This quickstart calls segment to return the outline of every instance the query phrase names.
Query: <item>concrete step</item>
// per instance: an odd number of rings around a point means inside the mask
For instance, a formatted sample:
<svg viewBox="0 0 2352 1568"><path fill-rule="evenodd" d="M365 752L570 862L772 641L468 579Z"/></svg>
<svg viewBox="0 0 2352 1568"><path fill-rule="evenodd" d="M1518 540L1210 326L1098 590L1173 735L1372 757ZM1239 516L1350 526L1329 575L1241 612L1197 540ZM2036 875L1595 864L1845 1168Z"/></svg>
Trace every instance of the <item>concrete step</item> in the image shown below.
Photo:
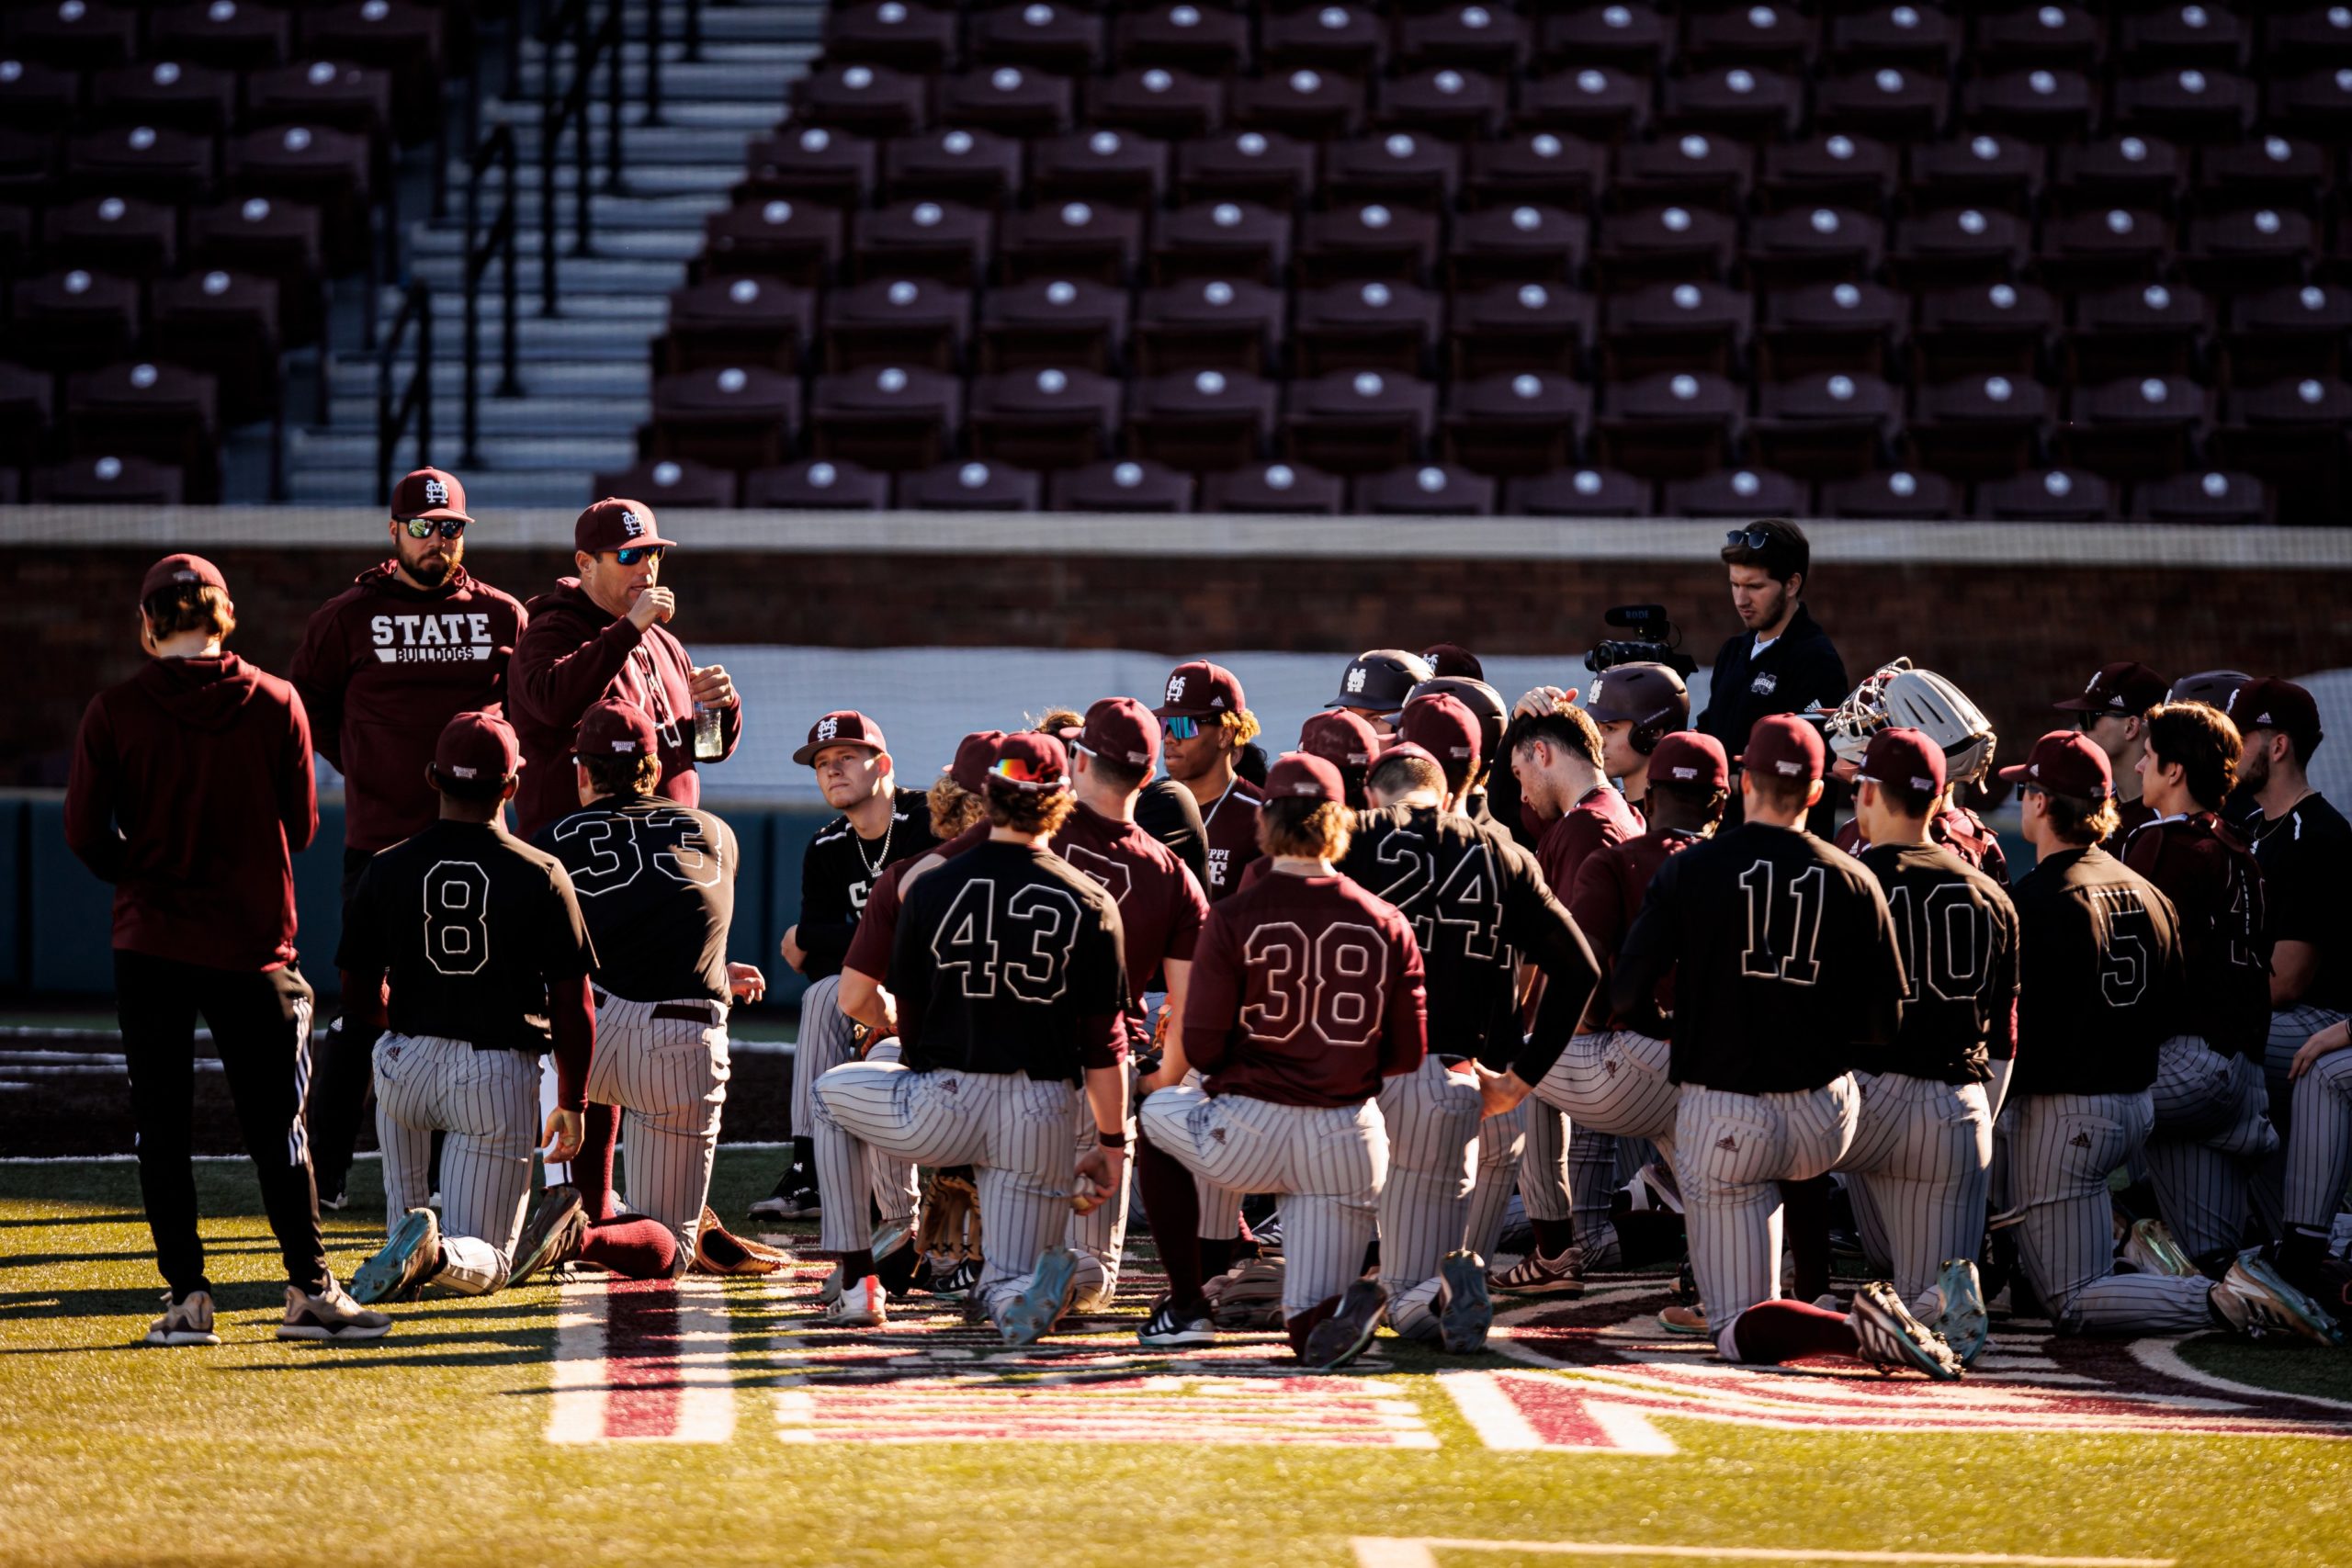
<svg viewBox="0 0 2352 1568"><path fill-rule="evenodd" d="M591 224L598 235L668 229L699 232L707 215L726 209L729 204L725 187L662 197L591 195ZM450 217L435 225L422 218L413 219L408 231L411 238L436 230L459 236L458 246L462 244L464 186L461 182L451 188ZM540 217L537 184L518 195L519 239L535 246ZM494 220L502 193L494 176L485 190L482 203L484 221ZM568 190L559 205L558 220L569 236L573 215Z"/></svg>
<svg viewBox="0 0 2352 1568"><path fill-rule="evenodd" d="M482 398L479 407L480 431L485 442L494 437L503 445L511 438L633 439L637 428L650 418L650 401L642 395L610 398L551 396L536 393L518 399ZM336 431L373 432L376 402L371 389L366 396L335 397L334 413ZM436 433L445 426L453 431L461 429L462 402L455 391L436 396L434 410Z"/></svg>
<svg viewBox="0 0 2352 1568"><path fill-rule="evenodd" d="M593 258L571 257L571 226L560 220L556 243L560 275L581 260L684 263L699 253L702 241L699 225L647 226L618 215L594 220L596 255ZM420 276L455 278L455 273L426 272L425 263L457 262L464 256L467 236L462 229L417 224L408 233L409 254ZM516 253L522 264L520 282L526 290L536 287L537 261L542 252L542 231L536 220L521 223L516 235ZM718 210L718 205L703 201L697 211ZM498 286L495 268L486 276L491 289Z"/></svg>
<svg viewBox="0 0 2352 1568"><path fill-rule="evenodd" d="M773 126L782 116L781 102L745 107L736 127L715 127L683 122L691 106L674 106L680 122L648 128L639 123L636 112L625 117L623 141L626 172L633 175L639 166L719 167L736 171L743 165L746 141ZM518 162L525 166L537 164L540 135L537 119L515 122ZM591 129L591 158L602 157L604 129L601 114ZM558 142L558 164L572 156L573 135L568 128Z"/></svg>
<svg viewBox="0 0 2352 1568"><path fill-rule="evenodd" d="M705 4L700 10L701 33L706 48L715 42L814 40L821 38L825 17L824 6L718 6ZM665 0L662 7L663 38L682 40L687 17L683 0ZM645 37L648 7L640 3L624 6L624 35L636 41Z"/></svg>
<svg viewBox="0 0 2352 1568"><path fill-rule="evenodd" d="M582 468L574 473L552 469L509 472L469 464L464 472L469 512L494 531L500 513L537 507L581 508L598 498L591 487L596 468ZM380 506L381 497L374 494L372 455L363 471L321 469L288 475L288 499L291 503L317 506ZM446 441L436 429L435 460L445 466L458 463L461 447L453 432ZM634 463L634 457L607 466L600 471L616 471ZM415 467L413 450L405 446L399 462Z"/></svg>
<svg viewBox="0 0 2352 1568"><path fill-rule="evenodd" d="M624 136L623 190L605 191L602 127L592 139L590 179L591 199L605 196L656 199L697 196L722 197L744 174L744 144L740 141L713 153L711 163L685 164L641 163ZM517 188L534 201L542 184L543 168L536 158L523 158L517 164ZM577 185L577 169L567 140L555 171L558 194L567 196ZM458 210L469 172L463 161L453 159L448 170L453 211Z"/></svg>
<svg viewBox="0 0 2352 1568"><path fill-rule="evenodd" d="M650 355L641 351L633 358L571 360L520 360L517 370L527 398L535 400L542 397L649 400L652 377ZM339 415L347 400L360 399L372 410L377 383L376 362L370 357L338 358L329 368L329 386ZM463 364L458 355L446 354L436 357L431 377L437 407L454 406L463 394ZM485 408L492 401L499 365L493 353L486 362L481 389ZM398 373L403 386L408 372Z"/></svg>
<svg viewBox="0 0 2352 1568"><path fill-rule="evenodd" d="M502 442L485 452L481 470L514 473L562 473L579 476L581 484L593 470L624 468L635 461L634 439L626 435L575 437L533 436ZM343 469L345 479L362 491L372 490L377 442L371 417L365 430L302 431L288 433L289 471L308 477L322 469ZM439 407L435 410L434 456L445 461L453 460L460 441L453 405L445 419ZM400 444L395 461L417 465L413 432ZM466 476L470 492L473 468Z"/></svg>
<svg viewBox="0 0 2352 1568"><path fill-rule="evenodd" d="M577 267L639 265L649 268L654 264L592 263L567 260L559 272L558 319L617 326L626 323L650 335L667 317L667 292L683 282L683 270L673 266L664 269L667 281L648 282L635 292L574 288L572 269ZM435 279L432 295L436 333L455 331L463 315L463 299L449 280ZM518 315L533 321L549 320L537 315L537 279L526 280L526 299L518 300ZM386 321L400 309L400 294L387 288L379 297ZM496 318L494 296L485 296L483 317L485 330Z"/></svg>
<svg viewBox="0 0 2352 1568"><path fill-rule="evenodd" d="M582 315L548 319L532 313L518 319L518 358L527 378L533 366L559 363L648 362L651 339L662 332L661 318L641 321ZM436 300L435 360L459 363L462 350L462 315L454 298L444 296ZM503 350L503 338L495 310L483 313L481 328L481 353L485 362L496 363ZM595 303L594 296L572 305Z"/></svg>

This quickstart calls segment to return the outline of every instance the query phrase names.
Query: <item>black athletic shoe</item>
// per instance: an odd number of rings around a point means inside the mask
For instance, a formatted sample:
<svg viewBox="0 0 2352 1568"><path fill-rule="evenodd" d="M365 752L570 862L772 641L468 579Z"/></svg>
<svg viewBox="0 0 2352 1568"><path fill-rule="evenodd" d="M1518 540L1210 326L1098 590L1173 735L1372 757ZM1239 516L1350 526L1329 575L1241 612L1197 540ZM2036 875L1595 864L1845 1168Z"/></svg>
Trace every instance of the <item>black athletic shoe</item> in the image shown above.
<svg viewBox="0 0 2352 1568"><path fill-rule="evenodd" d="M821 1213L818 1190L812 1179L805 1172L794 1168L786 1171L779 1179L770 1196L750 1205L751 1215L793 1219L817 1217Z"/></svg>
<svg viewBox="0 0 2352 1568"><path fill-rule="evenodd" d="M548 1189L519 1235L505 1286L518 1286L537 1274L578 1258L589 1226L582 1198L575 1185L559 1184Z"/></svg>
<svg viewBox="0 0 2352 1568"><path fill-rule="evenodd" d="M1349 1286L1330 1317L1312 1328L1301 1359L1308 1368L1318 1371L1336 1371L1353 1361L1373 1340L1386 1307L1387 1292L1375 1280L1359 1280Z"/></svg>

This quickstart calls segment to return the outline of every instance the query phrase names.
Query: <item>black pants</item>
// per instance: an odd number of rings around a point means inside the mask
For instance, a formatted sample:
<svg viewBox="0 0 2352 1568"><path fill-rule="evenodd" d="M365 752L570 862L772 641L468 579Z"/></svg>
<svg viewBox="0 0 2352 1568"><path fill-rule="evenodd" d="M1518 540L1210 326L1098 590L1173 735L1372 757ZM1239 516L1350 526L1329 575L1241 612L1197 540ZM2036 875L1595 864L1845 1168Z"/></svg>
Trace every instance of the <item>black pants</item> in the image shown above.
<svg viewBox="0 0 2352 1568"><path fill-rule="evenodd" d="M318 1043L311 1099L310 1131L319 1190L331 1196L344 1191L356 1142L362 1129L372 1077L373 1031L350 1027L349 1015L354 998L343 998L343 1011ZM374 852L345 847L341 890L347 921L350 900Z"/></svg>
<svg viewBox="0 0 2352 1568"><path fill-rule="evenodd" d="M114 953L119 1021L129 1069L142 1196L161 1269L175 1302L211 1286L205 1274L191 1154L194 1089L194 1032L199 1013L210 1028L289 1282L314 1292L329 1282L303 1112L309 1077L312 991L293 964L263 974L210 968L119 949Z"/></svg>

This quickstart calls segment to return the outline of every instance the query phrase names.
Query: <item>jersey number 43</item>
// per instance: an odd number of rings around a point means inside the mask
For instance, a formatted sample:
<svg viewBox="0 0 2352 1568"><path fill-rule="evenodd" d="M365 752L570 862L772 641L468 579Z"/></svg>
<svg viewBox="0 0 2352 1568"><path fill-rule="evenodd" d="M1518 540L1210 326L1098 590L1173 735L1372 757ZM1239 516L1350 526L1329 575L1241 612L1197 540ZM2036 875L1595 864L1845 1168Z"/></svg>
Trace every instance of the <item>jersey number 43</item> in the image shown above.
<svg viewBox="0 0 2352 1568"><path fill-rule="evenodd" d="M961 886L933 935L932 948L936 967L958 974L964 997L974 1000L1009 996L1027 1003L1045 1004L1057 999L1067 988L1070 956L1080 914L1076 896L1064 889L1031 884L1017 886L1002 897L993 878L976 878Z"/></svg>

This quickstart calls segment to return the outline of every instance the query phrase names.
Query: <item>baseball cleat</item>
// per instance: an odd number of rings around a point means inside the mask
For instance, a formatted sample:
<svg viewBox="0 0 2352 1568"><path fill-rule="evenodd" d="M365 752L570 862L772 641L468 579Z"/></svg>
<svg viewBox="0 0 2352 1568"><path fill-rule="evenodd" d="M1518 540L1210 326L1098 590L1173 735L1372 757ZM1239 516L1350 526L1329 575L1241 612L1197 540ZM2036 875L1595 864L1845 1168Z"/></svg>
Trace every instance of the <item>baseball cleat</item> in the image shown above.
<svg viewBox="0 0 2352 1568"><path fill-rule="evenodd" d="M1889 1283L1880 1280L1868 1282L1856 1295L1849 1321L1856 1336L1860 1356L1883 1371L1905 1365L1937 1381L1959 1381L1964 1373L1962 1361L1942 1337L1913 1316Z"/></svg>
<svg viewBox="0 0 2352 1568"><path fill-rule="evenodd" d="M1557 1255L1547 1258L1538 1250L1533 1250L1509 1269L1488 1275L1488 1286L1496 1292L1513 1295L1576 1297L1583 1293L1584 1252L1572 1245Z"/></svg>
<svg viewBox="0 0 2352 1568"><path fill-rule="evenodd" d="M575 1186L560 1183L547 1189L518 1238L512 1265L505 1282L507 1287L517 1286L535 1275L578 1258L589 1227L582 1197Z"/></svg>
<svg viewBox="0 0 2352 1568"><path fill-rule="evenodd" d="M353 1278L352 1298L364 1305L407 1297L438 1271L441 1255L438 1217L430 1208L411 1210L391 1230L384 1246L363 1264Z"/></svg>
<svg viewBox="0 0 2352 1568"><path fill-rule="evenodd" d="M1158 1304L1145 1325L1136 1332L1139 1344L1147 1348L1176 1348L1214 1344L1216 1337L1215 1326L1204 1309L1197 1314L1191 1308L1180 1310L1172 1299L1164 1299Z"/></svg>
<svg viewBox="0 0 2352 1568"><path fill-rule="evenodd" d="M1712 1331L1702 1307L1677 1304L1663 1309L1657 1316L1661 1327L1673 1334L1695 1337L1710 1336Z"/></svg>
<svg viewBox="0 0 2352 1568"><path fill-rule="evenodd" d="M917 1287L922 1269L920 1261L908 1247L912 1237L910 1226L905 1222L884 1222L872 1229L868 1252L876 1264L876 1274L891 1295L902 1297ZM820 1284L820 1299L830 1302L839 1296L842 1284L841 1264L837 1261Z"/></svg>
<svg viewBox="0 0 2352 1568"><path fill-rule="evenodd" d="M2287 1280L2256 1249L2241 1255L2212 1291L2211 1303L2236 1330L2252 1337L2262 1337L2274 1333L2303 1337L2323 1345L2340 1346L2345 1342L2341 1325L2319 1303Z"/></svg>
<svg viewBox="0 0 2352 1568"><path fill-rule="evenodd" d="M1989 1317L1975 1265L1967 1259L1953 1259L1944 1263L1936 1284L1943 1305L1931 1326L1959 1357L1963 1367L1973 1367L1989 1342Z"/></svg>
<svg viewBox="0 0 2352 1568"><path fill-rule="evenodd" d="M790 1218L814 1218L821 1213L819 1196L814 1183L795 1168L786 1171L769 1196L752 1204L748 1212L754 1216Z"/></svg>
<svg viewBox="0 0 2352 1568"><path fill-rule="evenodd" d="M341 1212L346 1209L349 1201L346 1190L339 1187L331 1193L322 1193L319 1199L319 1206L322 1211Z"/></svg>
<svg viewBox="0 0 2352 1568"><path fill-rule="evenodd" d="M277 1329L277 1339L346 1342L371 1340L384 1337L392 1324L388 1314L365 1309L330 1278L323 1291L312 1294L292 1285L287 1286L285 1316Z"/></svg>
<svg viewBox="0 0 2352 1568"><path fill-rule="evenodd" d="M888 1323L887 1293L877 1279L868 1275L824 1303L820 1315L825 1326L843 1328L880 1326Z"/></svg>
<svg viewBox="0 0 2352 1568"><path fill-rule="evenodd" d="M1363 1279L1351 1283L1330 1316L1311 1329L1300 1359L1311 1371L1337 1371L1356 1359L1374 1337L1386 1306L1387 1292L1375 1280Z"/></svg>
<svg viewBox="0 0 2352 1568"><path fill-rule="evenodd" d="M1014 1346L1033 1345L1051 1332L1069 1306L1076 1287L1076 1258L1067 1247L1057 1244L1046 1248L1040 1256L1028 1285L1008 1306L1000 1327L1004 1343Z"/></svg>
<svg viewBox="0 0 2352 1568"><path fill-rule="evenodd" d="M2184 1278L2195 1277L2202 1272L2188 1257L2162 1219L2144 1219L2133 1222L2122 1242L2120 1257L2141 1272Z"/></svg>
<svg viewBox="0 0 2352 1568"><path fill-rule="evenodd" d="M220 1345L220 1340L214 1329L214 1304L209 1292L198 1290L177 1303L165 1297L167 1311L152 1325L143 1340L146 1344L159 1346Z"/></svg>
<svg viewBox="0 0 2352 1568"><path fill-rule="evenodd" d="M1472 1354L1484 1350L1494 1313L1484 1260L1467 1250L1456 1250L1446 1255L1440 1264L1437 1311L1442 1349L1451 1354Z"/></svg>

